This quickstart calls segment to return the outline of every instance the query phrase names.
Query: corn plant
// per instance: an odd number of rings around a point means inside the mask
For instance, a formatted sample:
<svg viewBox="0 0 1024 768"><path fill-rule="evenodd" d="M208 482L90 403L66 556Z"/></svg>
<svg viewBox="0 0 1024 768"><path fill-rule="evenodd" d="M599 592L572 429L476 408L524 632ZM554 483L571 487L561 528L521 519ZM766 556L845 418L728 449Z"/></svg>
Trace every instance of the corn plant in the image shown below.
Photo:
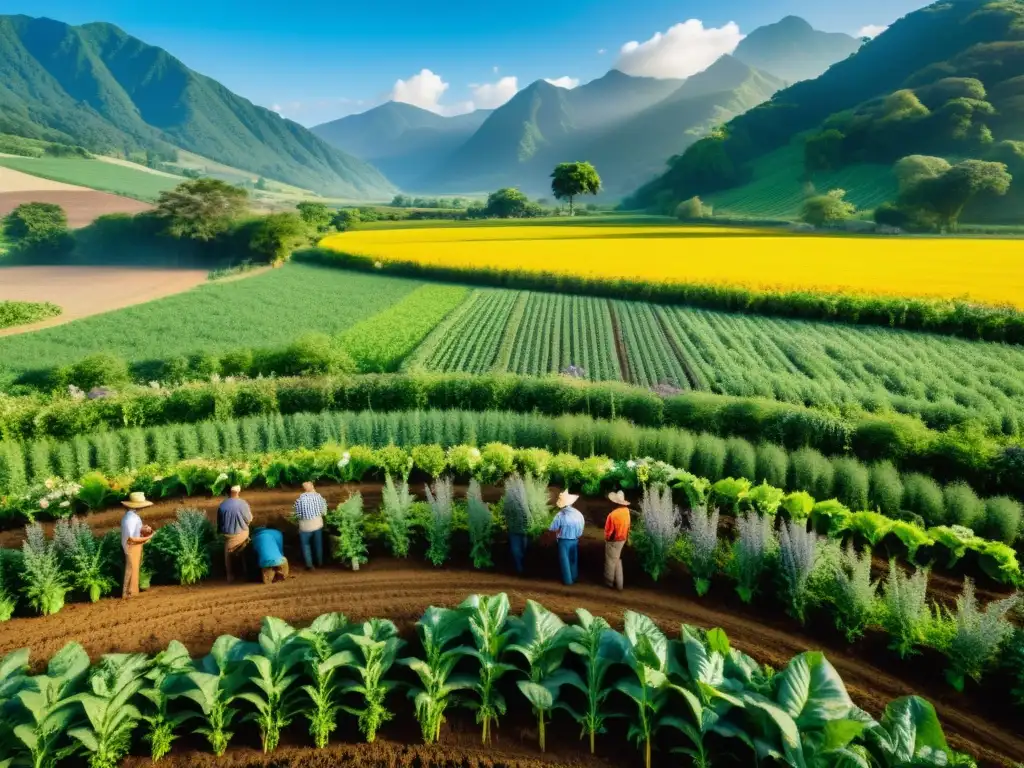
<svg viewBox="0 0 1024 768"><path fill-rule="evenodd" d="M870 548L866 548L858 555L851 543L841 555L840 567L834 571L830 592L835 612L836 627L844 633L848 642L852 642L863 635L865 629L878 613L878 582L872 580L872 556Z"/></svg>
<svg viewBox="0 0 1024 768"><path fill-rule="evenodd" d="M562 667L571 637L567 627L559 617L533 600L528 600L526 609L520 618L514 617L509 620L514 642L508 646L508 652L522 655L528 665L528 680L517 682L519 689L531 704L538 721L539 744L541 751L545 752L545 729L546 721L558 700L561 686L568 682L568 677Z"/></svg>
<svg viewBox="0 0 1024 768"><path fill-rule="evenodd" d="M359 566L368 560L368 550L365 542L364 529L365 523L362 494L356 491L332 513L328 515L327 522L337 530L338 541L333 555L338 562L350 564L353 570L358 570Z"/></svg>
<svg viewBox="0 0 1024 768"><path fill-rule="evenodd" d="M451 478L441 478L434 483L433 489L426 487L426 494L430 509L430 515L426 528L426 535L429 545L426 557L435 566L442 566L450 556L450 545L453 528L453 501L454 497L453 484Z"/></svg>
<svg viewBox="0 0 1024 768"><path fill-rule="evenodd" d="M478 569L490 568L494 565L491 553L494 534L494 519L490 509L483 499L479 483L476 479L471 479L467 494L467 505L468 525L471 548L470 554L474 567Z"/></svg>
<svg viewBox="0 0 1024 768"><path fill-rule="evenodd" d="M894 561L890 561L889 574L883 587L882 606L882 624L892 638L890 648L897 651L902 659L915 652L913 647L920 643L931 617L927 600L928 572L923 570L916 570L912 576L906 576Z"/></svg>
<svg viewBox="0 0 1024 768"><path fill-rule="evenodd" d="M476 720L482 727L482 744L490 744L491 728L507 710L504 698L497 689L498 682L505 674L516 669L513 665L500 661L512 637L512 631L507 626L510 607L508 596L502 593L495 596L472 596L462 603L461 608L467 611L470 630L474 640L475 648L471 653L479 662L480 666L477 680L472 689L479 699L468 706L476 710Z"/></svg>
<svg viewBox="0 0 1024 768"><path fill-rule="evenodd" d="M158 572L172 573L176 581L183 586L194 584L209 576L211 569L211 548L215 539L213 529L204 512L197 509L178 509L175 521L158 529L148 547L160 565Z"/></svg>
<svg viewBox="0 0 1024 768"><path fill-rule="evenodd" d="M469 627L466 610L429 607L415 627L423 649L424 658L408 658L398 662L409 667L419 678L420 686L412 685L407 695L413 702L425 743L435 743L440 737L440 729L445 720L445 714L456 691L472 689L475 679L464 675L453 675L456 665L472 651L464 645L455 645Z"/></svg>
<svg viewBox="0 0 1024 768"><path fill-rule="evenodd" d="M1019 604L1019 597L1015 595L988 604L984 610L980 610L976 596L973 580L965 578L963 590L956 602L955 625L955 634L951 639L947 653L952 666L946 672L947 679L958 691L962 692L967 676L978 682L986 668L994 661L1003 645L1014 632L1014 626L1006 617Z"/></svg>
<svg viewBox="0 0 1024 768"><path fill-rule="evenodd" d="M585 678L574 674L569 676L567 683L578 689L586 698L586 709L582 712L576 712L562 702L557 705L571 714L582 727L581 738L588 735L591 755L595 753L596 734L605 733L605 722L609 716L605 702L614 689L604 683L611 666L622 662L625 657L625 640L621 634L611 629L607 621L599 617L595 617L584 609L577 609L576 613L579 623L569 628L569 650L581 658L585 669Z"/></svg>
<svg viewBox="0 0 1024 768"><path fill-rule="evenodd" d="M72 587L79 592L88 595L91 602L97 602L102 596L109 595L118 583L107 573L106 564L110 557L106 551L107 547L114 542L109 538L97 539L88 524L79 518L57 520L55 528L54 543L64 571Z"/></svg>
<svg viewBox="0 0 1024 768"><path fill-rule="evenodd" d="M68 735L78 741L87 753L90 768L117 768L122 758L129 752L133 732L143 717L132 701L146 685L145 676L149 669L150 661L146 654L109 654L92 670L86 691L71 696L69 702L77 702L85 713L86 723L68 730Z"/></svg>
<svg viewBox="0 0 1024 768"><path fill-rule="evenodd" d="M152 711L142 714L142 719L147 722L149 727L144 739L150 743L151 756L155 763L169 752L173 741L178 737L176 731L182 724L196 715L188 711L171 713L169 708L171 700L166 687L175 675L186 673L191 665L191 659L187 650L181 643L175 640L170 643L167 649L156 655L150 669L145 675L147 683L139 692L152 704Z"/></svg>
<svg viewBox="0 0 1024 768"><path fill-rule="evenodd" d="M694 506L687 515L685 526L682 531L685 544L685 561L694 579L695 589L698 596L705 596L710 589L713 577L718 569L717 555L719 530L719 512L717 508L712 511L703 506Z"/></svg>
<svg viewBox="0 0 1024 768"><path fill-rule="evenodd" d="M664 487L660 489L649 486L644 491L640 510L639 523L632 535L633 545L639 556L644 570L656 582L667 569L669 557L680 535L681 525L679 509L673 504L671 489Z"/></svg>
<svg viewBox="0 0 1024 768"><path fill-rule="evenodd" d="M306 629L298 631L299 637L307 646L303 659L305 663L307 675L313 682L302 687L310 701L310 706L304 713L310 724L310 733L317 748L327 747L330 735L337 728L337 716L340 710L339 695L336 673L339 667L343 665L348 656L338 650L347 622L346 616L339 613L329 613L319 617Z"/></svg>
<svg viewBox="0 0 1024 768"><path fill-rule="evenodd" d="M17 683L18 690L13 693L3 710L4 725L9 726L13 737L8 754L13 756L15 765L26 764L36 768L54 768L57 763L78 751L78 742L68 741L68 730L80 720L80 711L70 699L87 677L90 663L88 656L82 647L76 643L69 643L50 660L45 674L37 675Z"/></svg>
<svg viewBox="0 0 1024 768"><path fill-rule="evenodd" d="M292 670L303 661L305 650L294 628L279 619L268 617L263 620L258 640L260 651L249 654L245 660L248 664L244 668L249 684L239 695L240 699L249 702L255 709L243 718L256 723L259 729L264 753L268 753L277 748L281 730L290 724L300 709L301 691L294 685L299 676Z"/></svg>
<svg viewBox="0 0 1024 768"><path fill-rule="evenodd" d="M783 594L791 615L803 624L810 594L809 583L819 557L821 546L818 536L808 530L805 521L786 521L781 526L779 533L779 568L783 582Z"/></svg>
<svg viewBox="0 0 1024 768"><path fill-rule="evenodd" d="M393 556L401 558L407 557L410 544L410 533L412 522L411 512L415 498L409 489L408 482L404 479L397 486L389 473L385 479L385 483L382 493L382 501L381 512L387 527L386 534L389 549Z"/></svg>
<svg viewBox="0 0 1024 768"><path fill-rule="evenodd" d="M42 526L35 523L26 527L26 536L22 546L23 560L23 594L34 609L44 616L57 613L64 605L66 595L70 588L62 572L59 553L56 545L52 542L47 542Z"/></svg>
<svg viewBox="0 0 1024 768"><path fill-rule="evenodd" d="M775 541L772 525L772 517L749 512L737 517L738 538L733 546L732 557L729 564L730 573L737 582L736 590L743 602L750 603L759 586L769 561L774 552Z"/></svg>
<svg viewBox="0 0 1024 768"><path fill-rule="evenodd" d="M396 682L385 678L397 660L398 652L405 643L398 636L398 629L390 620L371 619L344 636L347 643L345 659L347 669L356 673L357 677L342 684L341 689L346 694L359 694L362 699L361 707L342 707L347 712L357 716L360 731L369 744L374 742L379 728L393 717L393 713L385 707L387 694L396 686Z"/></svg>
<svg viewBox="0 0 1024 768"><path fill-rule="evenodd" d="M616 682L616 689L632 700L636 708L636 717L631 720L627 737L643 748L645 768L652 768L652 742L659 716L667 701L669 662L669 643L666 637L650 618L627 610L625 617L624 635L627 640L625 662L632 671L632 675Z"/></svg>
<svg viewBox="0 0 1024 768"><path fill-rule="evenodd" d="M209 654L193 664L190 670L173 678L168 687L168 696L173 699L184 698L198 706L198 713L204 723L194 731L207 739L215 755L219 757L223 755L234 733L229 728L238 714L237 704L242 688L248 681L242 672L245 660L251 654L259 650L259 646L225 635L216 640Z"/></svg>

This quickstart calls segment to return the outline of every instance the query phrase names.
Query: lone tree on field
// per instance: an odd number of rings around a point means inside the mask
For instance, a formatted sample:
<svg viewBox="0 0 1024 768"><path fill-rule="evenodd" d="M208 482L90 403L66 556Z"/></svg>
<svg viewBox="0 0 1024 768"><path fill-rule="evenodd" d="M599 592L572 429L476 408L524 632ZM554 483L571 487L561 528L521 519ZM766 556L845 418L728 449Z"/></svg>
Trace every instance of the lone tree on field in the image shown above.
<svg viewBox="0 0 1024 768"><path fill-rule="evenodd" d="M574 215L573 201L575 197L586 194L597 195L601 188L601 180L594 166L588 162L571 162L559 164L552 173L552 191L555 198L559 200L567 199L569 204L570 216Z"/></svg>
<svg viewBox="0 0 1024 768"><path fill-rule="evenodd" d="M498 218L521 218L525 216L530 202L526 195L516 188L503 188L489 195L485 211L487 216Z"/></svg>
<svg viewBox="0 0 1024 768"><path fill-rule="evenodd" d="M167 221L167 233L175 237L192 239L207 242L226 231L232 223L246 212L248 205L248 191L217 179L201 178L184 182L171 190L161 193L157 206L157 214Z"/></svg>
<svg viewBox="0 0 1024 768"><path fill-rule="evenodd" d="M1013 179L1004 163L973 160L966 160L937 175L923 178L901 195L900 204L905 207L918 208L935 213L941 227L946 230L955 230L964 209L973 199L982 194L1001 196L1008 192Z"/></svg>
<svg viewBox="0 0 1024 768"><path fill-rule="evenodd" d="M803 221L816 227L837 223L849 219L856 211L855 205L845 200L845 190L839 189L833 189L826 194L809 198L804 205L802 215Z"/></svg>
<svg viewBox="0 0 1024 768"><path fill-rule="evenodd" d="M70 237L67 217L60 205L50 203L34 202L19 205L3 219L3 234L19 247L32 250L36 249L59 250L70 244Z"/></svg>

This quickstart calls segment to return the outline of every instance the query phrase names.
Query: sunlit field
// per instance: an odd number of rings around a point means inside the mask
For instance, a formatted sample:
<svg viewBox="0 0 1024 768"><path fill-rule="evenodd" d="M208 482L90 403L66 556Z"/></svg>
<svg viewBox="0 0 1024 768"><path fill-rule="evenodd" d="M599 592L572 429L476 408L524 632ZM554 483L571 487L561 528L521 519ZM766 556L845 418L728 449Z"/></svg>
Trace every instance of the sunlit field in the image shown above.
<svg viewBox="0 0 1024 768"><path fill-rule="evenodd" d="M355 231L327 237L322 245L340 252L386 260L405 261L455 268L486 268L568 274L611 279L622 278L646 281L737 285L755 289L808 290L919 297L965 298L984 303L1024 307L1024 244L1021 240L807 235L774 231L708 227L540 226L509 226Z"/></svg>

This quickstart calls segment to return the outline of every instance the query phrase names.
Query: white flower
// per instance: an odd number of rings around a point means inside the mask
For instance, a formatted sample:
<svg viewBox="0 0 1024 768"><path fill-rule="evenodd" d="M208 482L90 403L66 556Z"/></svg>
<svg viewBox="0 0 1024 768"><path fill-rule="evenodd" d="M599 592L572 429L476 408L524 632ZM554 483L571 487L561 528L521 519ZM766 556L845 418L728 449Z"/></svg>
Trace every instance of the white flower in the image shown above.
<svg viewBox="0 0 1024 768"><path fill-rule="evenodd" d="M481 456L481 452L477 448L473 448L471 451L471 455L476 458L480 457Z"/></svg>
<svg viewBox="0 0 1024 768"><path fill-rule="evenodd" d="M344 468L351 462L347 455L340 459L337 465L340 468Z"/></svg>
<svg viewBox="0 0 1024 768"><path fill-rule="evenodd" d="M350 453L346 451L346 452L343 453L343 459L347 460L350 459Z"/></svg>
<svg viewBox="0 0 1024 768"><path fill-rule="evenodd" d="M380 262L379 260L374 263L374 267L379 270L380 269L382 269L383 265L381 261Z"/></svg>
<svg viewBox="0 0 1024 768"><path fill-rule="evenodd" d="M48 499L44 498L39 500L39 506L43 509L47 509L50 505L50 503Z"/></svg>
<svg viewBox="0 0 1024 768"><path fill-rule="evenodd" d="M58 490L45 495L48 500L55 500L61 497L64 494Z"/></svg>
<svg viewBox="0 0 1024 768"><path fill-rule="evenodd" d="M50 478L46 480L44 484L47 489L53 489L55 485L55 482L53 478Z"/></svg>
<svg viewBox="0 0 1024 768"><path fill-rule="evenodd" d="M635 461L634 460L631 460L627 461L627 467L630 469L635 469L637 465Z"/></svg>
<svg viewBox="0 0 1024 768"><path fill-rule="evenodd" d="M70 507L71 503L70 501L66 500L61 502L59 506L62 508L66 508Z"/></svg>
<svg viewBox="0 0 1024 768"><path fill-rule="evenodd" d="M220 473L216 479L217 482L223 481L228 479L228 475L224 473Z"/></svg>

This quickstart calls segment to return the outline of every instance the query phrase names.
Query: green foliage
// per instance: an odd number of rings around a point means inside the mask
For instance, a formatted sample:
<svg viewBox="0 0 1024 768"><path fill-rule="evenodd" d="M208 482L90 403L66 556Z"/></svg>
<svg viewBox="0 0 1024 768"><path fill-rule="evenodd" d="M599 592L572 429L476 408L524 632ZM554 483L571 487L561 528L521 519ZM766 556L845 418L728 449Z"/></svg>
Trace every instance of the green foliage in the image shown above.
<svg viewBox="0 0 1024 768"><path fill-rule="evenodd" d="M6 300L0 302L0 329L30 324L49 318L59 316L63 310L58 306L49 302L31 302Z"/></svg>
<svg viewBox="0 0 1024 768"><path fill-rule="evenodd" d="M1013 544L1021 534L1022 506L1019 502L1006 496L987 499L984 503L984 522L978 526L979 532L983 535L1007 544Z"/></svg>
<svg viewBox="0 0 1024 768"><path fill-rule="evenodd" d="M805 202L801 217L803 221L816 227L823 227L835 225L852 217L856 212L856 206L845 200L846 191L841 189L832 189L827 194L811 197Z"/></svg>
<svg viewBox="0 0 1024 768"><path fill-rule="evenodd" d="M733 546L728 572L737 583L736 587L737 593L745 603L750 603L760 586L762 576L775 554L776 546L774 531L772 526L773 520L770 516L753 513L745 513L737 517L738 536Z"/></svg>
<svg viewBox="0 0 1024 768"><path fill-rule="evenodd" d="M311 682L301 688L308 697L310 706L304 713L309 722L309 729L316 747L321 749L327 746L330 735L337 727L338 714L340 710L337 669L349 659L346 654L338 652L347 623L346 617L338 612L319 616L307 629L299 631L299 639L307 648L304 657L305 668Z"/></svg>
<svg viewBox="0 0 1024 768"><path fill-rule="evenodd" d="M679 510L673 503L672 494L669 488L657 488L649 486L644 489L637 526L631 532L631 543L638 555L644 570L656 583L667 570L670 554L674 549L679 538L681 530L681 520Z"/></svg>
<svg viewBox="0 0 1024 768"><path fill-rule="evenodd" d="M330 208L325 204L307 200L297 204L296 209L304 223L311 228L314 233L321 234L327 233L332 228L332 221L334 214Z"/></svg>
<svg viewBox="0 0 1024 768"><path fill-rule="evenodd" d="M214 178L201 178L183 182L173 189L162 192L157 203L157 214L164 220L167 233L174 237L207 242L226 232L233 222L242 216L248 205L248 193L243 189Z"/></svg>
<svg viewBox="0 0 1024 768"><path fill-rule="evenodd" d="M713 210L711 206L704 203L700 197L695 196L682 202L676 207L675 214L677 218L683 221L689 221L700 220L712 217Z"/></svg>
<svg viewBox="0 0 1024 768"><path fill-rule="evenodd" d="M435 481L433 488L427 486L425 490L430 509L430 515L426 525L426 536L428 543L427 559L435 566L441 566L449 559L451 540L453 529L454 500L453 483L451 478L442 478Z"/></svg>
<svg viewBox="0 0 1024 768"><path fill-rule="evenodd" d="M112 354L100 352L83 358L63 371L60 377L64 383L75 386L84 391L88 391L96 387L118 387L127 385L130 381L130 375L127 363L122 359Z"/></svg>
<svg viewBox="0 0 1024 768"><path fill-rule="evenodd" d="M494 517L489 507L483 500L479 482L475 479L470 481L466 496L467 506L468 527L470 542L470 555L474 568L481 569L491 568L494 564L491 553L495 526Z"/></svg>
<svg viewBox="0 0 1024 768"><path fill-rule="evenodd" d="M457 664L471 652L463 645L454 645L469 628L467 610L463 607L452 609L429 607L415 626L424 657L403 659L399 662L409 667L419 678L420 686L413 685L409 689L408 696L414 703L425 743L435 743L440 737L440 729L446 719L445 714L458 691L470 689L474 682L472 678L453 674Z"/></svg>
<svg viewBox="0 0 1024 768"><path fill-rule="evenodd" d="M719 538L719 513L717 509L708 510L705 506L695 506L687 513L685 526L682 531L685 543L684 560L690 572L693 576L697 595L703 597L711 588L711 580L718 570Z"/></svg>
<svg viewBox="0 0 1024 768"><path fill-rule="evenodd" d="M66 213L58 204L36 202L20 204L3 219L3 235L17 246L27 251L39 251L66 250L70 244L70 235Z"/></svg>
<svg viewBox="0 0 1024 768"><path fill-rule="evenodd" d="M358 717L359 729L368 743L373 743L380 727L394 716L386 706L386 697L395 686L395 682L386 677L397 660L399 650L405 643L399 638L397 628L391 621L371 618L345 636L348 657L347 670L355 673L356 677L342 682L341 689L346 694L357 694L362 701L359 707L343 706L345 711Z"/></svg>
<svg viewBox="0 0 1024 768"><path fill-rule="evenodd" d="M601 179L593 165L588 162L568 162L559 164L551 174L552 182L551 187L553 195L557 200L568 200L569 204L570 216L574 214L573 202L576 197L587 194L597 195L601 188Z"/></svg>
<svg viewBox="0 0 1024 768"><path fill-rule="evenodd" d="M484 214L489 217L500 218L522 218L526 216L530 202L527 196L516 188L504 188L489 194Z"/></svg>
<svg viewBox="0 0 1024 768"><path fill-rule="evenodd" d="M108 539L97 539L88 524L80 518L74 518L70 520L59 520L55 527L53 544L57 551L66 580L77 592L87 595L90 601L95 603L102 597L110 594L117 585L115 580L106 573L106 564L111 557L110 546L113 542Z"/></svg>
<svg viewBox="0 0 1024 768"><path fill-rule="evenodd" d="M368 550L365 542L363 500L361 493L356 492L325 517L325 523L337 531L338 542L333 555L338 562L351 565L353 569L368 561Z"/></svg>
<svg viewBox="0 0 1024 768"><path fill-rule="evenodd" d="M187 674L191 665L191 659L187 650L180 642L174 640L169 644L168 648L155 656L146 675L146 684L139 693L150 702L149 710L141 713L142 718L148 725L144 739L150 743L151 755L154 762L158 761L170 751L172 743L180 736L176 732L181 725L193 716L190 712L170 712L171 700L168 690L177 675Z"/></svg>
<svg viewBox="0 0 1024 768"><path fill-rule="evenodd" d="M911 576L906 575L894 561L890 561L889 573L883 587L881 614L881 624L889 633L892 639L891 646L903 659L916 652L914 648L923 641L925 632L931 620L927 599L928 572L917 569Z"/></svg>
<svg viewBox="0 0 1024 768"><path fill-rule="evenodd" d="M268 617L263 620L258 640L259 650L246 656L240 671L244 674L246 682L238 696L239 700L249 703L254 708L242 720L255 722L259 729L264 753L275 751L279 742L281 730L287 727L301 711L301 692L295 684L297 676L291 671L301 663L306 649L295 629L278 619Z"/></svg>
<svg viewBox="0 0 1024 768"><path fill-rule="evenodd" d="M778 563L783 582L783 594L790 613L802 623L805 621L807 608L810 597L810 581L821 553L821 544L816 534L808 531L805 521L791 521L783 522L779 530L778 550Z"/></svg>
<svg viewBox="0 0 1024 768"><path fill-rule="evenodd" d="M501 660L513 637L512 631L508 626L510 608L508 596L503 593L492 597L475 595L470 597L460 605L460 610L465 611L474 643L474 650L471 654L479 663L478 676L470 689L478 698L466 705L476 711L476 720L482 729L482 744L490 744L491 728L507 710L507 704L498 687L501 678L517 668Z"/></svg>
<svg viewBox="0 0 1024 768"><path fill-rule="evenodd" d="M1021 602L1018 595L990 602L983 610L978 606L973 579L965 578L962 594L957 598L955 616L955 633L951 639L947 652L951 665L946 674L948 681L959 691L963 690L966 677L978 682L986 668L993 664L1002 646L1014 633L1014 625L1006 617Z"/></svg>
<svg viewBox="0 0 1024 768"><path fill-rule="evenodd" d="M835 621L837 629L841 630L851 643L863 635L866 628L879 615L878 582L872 580L872 558L870 548L865 548L859 555L851 544L842 553L839 565L833 572L833 582L829 588L835 608Z"/></svg>
<svg viewBox="0 0 1024 768"><path fill-rule="evenodd" d="M625 659L625 641L623 636L611 629L607 621L581 608L576 611L578 624L569 627L569 650L580 658L584 666L584 676L569 675L565 683L572 686L585 696L586 705L584 710L576 712L563 703L561 707L568 711L581 726L581 734L589 737L591 755L595 754L596 736L606 732L605 723L613 715L606 702L615 689L606 681L613 666Z"/></svg>
<svg viewBox="0 0 1024 768"><path fill-rule="evenodd" d="M966 160L950 168L940 175L919 179L901 195L900 204L927 210L937 217L940 227L946 230L955 230L965 207L979 195L1002 196L1008 192L1012 179L1004 164L977 160Z"/></svg>
<svg viewBox="0 0 1024 768"><path fill-rule="evenodd" d="M42 526L36 523L26 527L25 538L22 547L22 593L33 609L43 616L55 614L63 608L66 594L71 588L67 581L60 563L60 553L56 542L47 542Z"/></svg>
<svg viewBox="0 0 1024 768"><path fill-rule="evenodd" d="M633 674L616 682L616 690L631 699L636 709L636 716L630 720L628 738L638 745L642 745L645 757L645 768L652 768L652 742L659 714L666 704L669 667L669 641L652 620L645 616L627 610L624 621L625 652L623 661L631 670Z"/></svg>
<svg viewBox="0 0 1024 768"><path fill-rule="evenodd" d="M408 483L404 478L398 486L394 481L391 474L387 472L382 493L381 513L386 527L386 534L389 550L394 557L404 558L408 556L410 541L410 533L412 525L412 509L415 498L409 489Z"/></svg>
<svg viewBox="0 0 1024 768"><path fill-rule="evenodd" d="M274 266L279 266L290 259L292 252L299 247L308 243L310 232L310 227L302 216L292 212L279 212L265 215L254 223L249 245L251 252L261 260Z"/></svg>
<svg viewBox="0 0 1024 768"><path fill-rule="evenodd" d="M177 509L175 521L158 529L146 549L157 564L157 572L184 586L194 584L206 578L211 573L211 550L216 540L213 528L202 509Z"/></svg>
<svg viewBox="0 0 1024 768"><path fill-rule="evenodd" d="M411 454L415 467L435 479L440 477L448 467L447 455L441 446L434 444L430 445L421 445L412 447Z"/></svg>

